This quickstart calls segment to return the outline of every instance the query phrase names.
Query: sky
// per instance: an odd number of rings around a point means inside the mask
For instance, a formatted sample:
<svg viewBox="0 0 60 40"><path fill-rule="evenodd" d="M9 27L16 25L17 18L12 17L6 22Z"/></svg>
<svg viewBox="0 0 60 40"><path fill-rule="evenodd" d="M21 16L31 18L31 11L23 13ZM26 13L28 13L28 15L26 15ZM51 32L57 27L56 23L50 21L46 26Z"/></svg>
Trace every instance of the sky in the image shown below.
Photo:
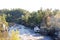
<svg viewBox="0 0 60 40"><path fill-rule="evenodd" d="M19 8L24 9L30 11L36 11L40 9L40 8L45 9L49 8L50 10L50 8L55 9L60 9L60 0L0 0L0 9L8 9Z"/></svg>

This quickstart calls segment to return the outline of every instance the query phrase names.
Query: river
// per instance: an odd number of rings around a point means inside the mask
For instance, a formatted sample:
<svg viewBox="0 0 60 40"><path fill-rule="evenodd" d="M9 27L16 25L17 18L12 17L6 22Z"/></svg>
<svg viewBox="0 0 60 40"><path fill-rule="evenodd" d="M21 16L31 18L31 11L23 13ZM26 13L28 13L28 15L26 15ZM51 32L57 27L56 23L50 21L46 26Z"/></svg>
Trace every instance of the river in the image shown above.
<svg viewBox="0 0 60 40"><path fill-rule="evenodd" d="M10 35L12 30L15 30L16 32L16 28L19 32L19 36L20 35L22 40L52 40L51 37L47 36L43 36L39 34L34 32L34 31L30 29L25 27L26 26L16 24L16 25L10 27L9 30L9 35Z"/></svg>

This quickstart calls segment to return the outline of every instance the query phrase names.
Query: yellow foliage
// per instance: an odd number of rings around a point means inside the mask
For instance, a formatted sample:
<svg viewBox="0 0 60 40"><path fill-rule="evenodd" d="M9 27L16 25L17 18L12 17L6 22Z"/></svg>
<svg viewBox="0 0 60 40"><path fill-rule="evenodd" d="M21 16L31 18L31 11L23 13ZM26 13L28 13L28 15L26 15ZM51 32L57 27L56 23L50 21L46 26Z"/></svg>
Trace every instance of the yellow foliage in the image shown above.
<svg viewBox="0 0 60 40"><path fill-rule="evenodd" d="M18 35L19 35L19 33L16 29L16 31L12 30L12 34L11 35L10 40L21 40Z"/></svg>

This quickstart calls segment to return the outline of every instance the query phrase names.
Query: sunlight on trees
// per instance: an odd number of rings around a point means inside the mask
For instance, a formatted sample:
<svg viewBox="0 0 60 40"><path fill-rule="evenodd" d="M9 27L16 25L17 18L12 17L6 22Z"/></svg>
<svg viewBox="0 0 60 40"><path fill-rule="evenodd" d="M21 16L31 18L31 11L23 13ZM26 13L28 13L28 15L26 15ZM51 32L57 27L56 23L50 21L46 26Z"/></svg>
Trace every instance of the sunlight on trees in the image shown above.
<svg viewBox="0 0 60 40"><path fill-rule="evenodd" d="M0 40L7 40L8 34L7 27L8 29L8 23L6 22L5 15L0 15Z"/></svg>
<svg viewBox="0 0 60 40"><path fill-rule="evenodd" d="M12 34L11 35L10 40L20 40L22 39L18 36L19 34L19 33L16 29L16 31L12 30Z"/></svg>

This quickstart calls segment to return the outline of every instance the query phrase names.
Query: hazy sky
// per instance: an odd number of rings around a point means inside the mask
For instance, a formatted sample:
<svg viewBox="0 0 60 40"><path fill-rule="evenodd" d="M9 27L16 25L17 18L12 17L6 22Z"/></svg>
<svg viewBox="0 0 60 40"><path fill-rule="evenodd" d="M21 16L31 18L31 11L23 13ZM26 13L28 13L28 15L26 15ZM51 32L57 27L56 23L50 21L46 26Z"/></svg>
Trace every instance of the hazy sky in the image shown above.
<svg viewBox="0 0 60 40"><path fill-rule="evenodd" d="M42 7L44 9L49 8L56 9L60 9L60 0L0 0L0 9L6 8L9 9L16 8L20 8L31 11L35 11L41 8Z"/></svg>

